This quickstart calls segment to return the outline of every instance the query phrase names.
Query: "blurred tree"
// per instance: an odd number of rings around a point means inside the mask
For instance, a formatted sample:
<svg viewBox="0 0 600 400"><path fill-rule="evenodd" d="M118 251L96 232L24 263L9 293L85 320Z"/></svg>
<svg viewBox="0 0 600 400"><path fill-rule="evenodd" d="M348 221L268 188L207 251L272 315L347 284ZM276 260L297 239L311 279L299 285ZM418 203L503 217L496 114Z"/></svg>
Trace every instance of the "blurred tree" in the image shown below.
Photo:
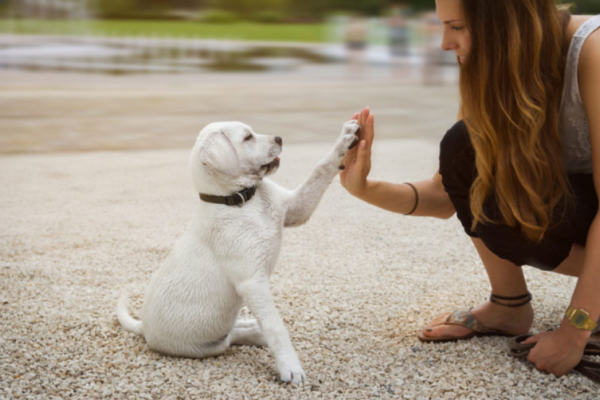
<svg viewBox="0 0 600 400"><path fill-rule="evenodd" d="M174 7L179 9L196 10L203 7L206 3L208 1L204 0L173 0L173 5Z"/></svg>
<svg viewBox="0 0 600 400"><path fill-rule="evenodd" d="M375 15L379 15L388 8L390 1L388 0L330 0L333 9L337 10L341 10L350 11L358 14Z"/></svg>
<svg viewBox="0 0 600 400"><path fill-rule="evenodd" d="M245 13L252 9L252 0L207 0L206 4L207 8L224 10L233 12L238 13Z"/></svg>
<svg viewBox="0 0 600 400"><path fill-rule="evenodd" d="M409 5L413 10L419 10L417 11L426 10L431 10L435 9L435 0L409 0L405 2L405 3Z"/></svg>
<svg viewBox="0 0 600 400"><path fill-rule="evenodd" d="M572 3L575 7L571 9L573 13L588 14L600 14L600 0L577 0L567 1L561 0L557 3Z"/></svg>
<svg viewBox="0 0 600 400"><path fill-rule="evenodd" d="M292 0L207 0L205 5L209 8L219 9L237 13L244 15L247 15L263 11L276 11L280 12L287 11Z"/></svg>
<svg viewBox="0 0 600 400"><path fill-rule="evenodd" d="M332 10L329 3L332 0L290 0L289 9L291 14L297 17L306 18L316 18L321 17L325 15Z"/></svg>
<svg viewBox="0 0 600 400"><path fill-rule="evenodd" d="M435 0L291 0L290 3L293 14L305 16L317 16L321 17L333 12L348 12L356 14L369 15L381 15L392 6L404 6L417 11L435 8Z"/></svg>
<svg viewBox="0 0 600 400"><path fill-rule="evenodd" d="M161 14L167 15L169 11L176 10L195 10L204 6L207 0L95 0L97 14L100 18L133 17L137 14L154 14L157 18Z"/></svg>
<svg viewBox="0 0 600 400"><path fill-rule="evenodd" d="M96 11L101 17L105 16L109 16L122 14L129 13L135 10L138 7L137 0L98 0L96 3Z"/></svg>
<svg viewBox="0 0 600 400"><path fill-rule="evenodd" d="M224 10L242 15L250 15L266 11L287 14L293 17L310 18L321 18L332 12L345 12L366 15L381 15L392 6L406 6L414 11L431 10L435 9L435 0L96 0L98 8L98 16L128 15L147 12L162 13L175 9L190 9L190 10L211 8ZM600 0L555 0L559 3L574 3L573 13L600 14ZM0 6L11 2L15 2L20 0L0 0Z"/></svg>
<svg viewBox="0 0 600 400"><path fill-rule="evenodd" d="M355 14L372 15L379 15L386 10L391 2L390 0L289 0L289 6L293 14L303 16L322 17L332 12L347 12Z"/></svg>
<svg viewBox="0 0 600 400"><path fill-rule="evenodd" d="M557 3L561 4L564 3L569 3L574 4L576 11L585 14L596 14L600 13L600 0L557 0ZM435 9L435 0L406 0L405 3L415 10ZM400 0L396 2L403 3L403 1ZM390 1L393 3L395 1Z"/></svg>

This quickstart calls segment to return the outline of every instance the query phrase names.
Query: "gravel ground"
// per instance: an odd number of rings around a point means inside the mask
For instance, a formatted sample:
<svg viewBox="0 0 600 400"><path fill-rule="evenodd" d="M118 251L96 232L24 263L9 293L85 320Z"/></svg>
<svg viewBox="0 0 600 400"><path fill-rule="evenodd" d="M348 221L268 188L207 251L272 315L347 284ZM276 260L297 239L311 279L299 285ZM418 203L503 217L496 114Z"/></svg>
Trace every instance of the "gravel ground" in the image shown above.
<svg viewBox="0 0 600 400"><path fill-rule="evenodd" d="M472 246L455 218L446 221L397 215L372 207L346 194L336 177L312 219L302 227L286 230L281 257L271 281L275 300L308 376L309 384L295 388L278 382L272 355L265 348L233 347L220 357L202 360L167 357L149 350L142 338L121 329L114 313L118 297L126 287L133 291L131 311L139 313L147 283L185 226L198 199L192 188L187 165L188 150L139 151L0 155L0 309L0 398L220 399L405 398L428 399L481 398L500 399L598 399L598 386L575 373L556 379L507 354L507 338L480 338L453 344L420 344L414 334L438 313L483 302L489 294L489 284ZM437 146L430 141L403 139L376 142L372 176L400 182L428 178L436 171ZM527 268L526 273L534 299L536 333L557 326L576 280ZM300 182L329 147L328 143L284 145L282 166L273 179L290 189Z"/></svg>

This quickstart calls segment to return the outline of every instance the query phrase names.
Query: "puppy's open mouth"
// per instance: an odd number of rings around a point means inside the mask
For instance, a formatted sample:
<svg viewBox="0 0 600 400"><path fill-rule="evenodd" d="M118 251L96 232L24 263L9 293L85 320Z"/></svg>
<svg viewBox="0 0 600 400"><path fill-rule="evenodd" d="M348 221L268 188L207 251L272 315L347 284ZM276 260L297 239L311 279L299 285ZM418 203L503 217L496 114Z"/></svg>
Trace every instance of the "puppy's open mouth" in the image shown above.
<svg viewBox="0 0 600 400"><path fill-rule="evenodd" d="M262 166L262 168L266 168L266 173L268 173L277 168L280 164L280 158L278 157L276 157L273 161L269 163Z"/></svg>

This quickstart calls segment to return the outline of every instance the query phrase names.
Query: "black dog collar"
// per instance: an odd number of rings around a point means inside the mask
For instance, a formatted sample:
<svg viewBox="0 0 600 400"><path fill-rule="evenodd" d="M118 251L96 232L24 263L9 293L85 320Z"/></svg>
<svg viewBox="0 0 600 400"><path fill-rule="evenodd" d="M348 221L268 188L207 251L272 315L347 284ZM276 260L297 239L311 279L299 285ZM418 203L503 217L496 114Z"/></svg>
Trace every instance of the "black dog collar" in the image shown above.
<svg viewBox="0 0 600 400"><path fill-rule="evenodd" d="M228 196L218 196L201 193L198 194L201 200L206 202L218 204L224 204L230 206L242 206L253 197L256 191L256 186L254 186L240 191Z"/></svg>

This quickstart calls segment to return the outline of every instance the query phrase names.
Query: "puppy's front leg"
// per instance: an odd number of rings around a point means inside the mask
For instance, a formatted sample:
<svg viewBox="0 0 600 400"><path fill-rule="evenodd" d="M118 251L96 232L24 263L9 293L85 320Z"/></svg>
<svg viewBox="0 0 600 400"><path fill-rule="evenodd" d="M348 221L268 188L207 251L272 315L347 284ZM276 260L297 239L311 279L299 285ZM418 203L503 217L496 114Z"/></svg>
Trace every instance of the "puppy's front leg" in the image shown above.
<svg viewBox="0 0 600 400"><path fill-rule="evenodd" d="M359 126L357 121L353 120L346 122L343 126L342 131L332 150L321 160L308 178L296 189L292 192L288 202L286 215L284 224L286 227L302 225L308 220L316 208L320 200L328 186L339 171L343 159L351 147L357 143L358 137Z"/></svg>
<svg viewBox="0 0 600 400"><path fill-rule="evenodd" d="M301 366L301 364L291 343L288 332L283 323L279 315L271 294L269 282L267 276L263 279L254 279L243 282L236 286L236 290L258 321L268 346L275 358L278 372L282 381L298 384L306 382L306 376Z"/></svg>

